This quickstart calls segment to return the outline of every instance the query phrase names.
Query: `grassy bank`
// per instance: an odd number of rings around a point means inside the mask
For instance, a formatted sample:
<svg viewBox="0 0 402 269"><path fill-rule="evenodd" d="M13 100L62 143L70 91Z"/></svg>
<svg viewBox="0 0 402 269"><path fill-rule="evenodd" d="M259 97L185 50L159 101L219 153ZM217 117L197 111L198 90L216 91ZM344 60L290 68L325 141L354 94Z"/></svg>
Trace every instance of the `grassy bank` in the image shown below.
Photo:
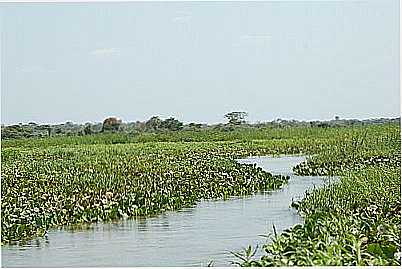
<svg viewBox="0 0 402 269"><path fill-rule="evenodd" d="M346 143L340 141L329 150L325 150L294 168L295 172L302 175L340 175L340 182L331 185L308 194L302 201L294 205L305 218L305 224L295 226L278 236L272 237L272 242L263 247L266 254L260 259L251 258L252 251L240 254L239 264L243 266L300 266L335 265L401 265L401 216L400 131L389 129L381 135L372 136L367 133L356 135Z"/></svg>

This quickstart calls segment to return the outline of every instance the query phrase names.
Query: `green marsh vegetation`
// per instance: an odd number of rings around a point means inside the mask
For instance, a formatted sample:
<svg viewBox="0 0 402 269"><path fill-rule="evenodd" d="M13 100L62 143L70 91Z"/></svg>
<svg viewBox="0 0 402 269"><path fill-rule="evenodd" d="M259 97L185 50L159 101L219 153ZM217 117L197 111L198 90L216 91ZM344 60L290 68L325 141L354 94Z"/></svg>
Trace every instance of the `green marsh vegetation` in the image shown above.
<svg viewBox="0 0 402 269"><path fill-rule="evenodd" d="M329 149L323 151L294 168L295 173L302 175L340 175L340 181L308 193L302 201L293 204L305 218L305 224L297 225L287 230L280 235L271 237L271 242L263 246L265 252L264 256L258 259L253 259L251 249L237 255L242 266L299 266L334 265L401 265L401 166L400 130L398 125L381 127L372 133L374 129L361 132L350 131L350 136L342 138Z"/></svg>
<svg viewBox="0 0 402 269"><path fill-rule="evenodd" d="M4 149L2 155L2 242L19 240L40 234L50 227L84 222L105 221L123 218L156 214L166 210L173 210L193 204L199 199L218 198L249 194L259 191L278 188L288 179L280 176L274 176L252 165L241 165L232 160L224 158L219 155L220 148L209 144L191 145L168 143L97 145L69 147L65 148L53 147L45 149L34 149L24 150L12 148Z"/></svg>
<svg viewBox="0 0 402 269"><path fill-rule="evenodd" d="M102 134L79 136L20 139L7 140L2 142L2 182L1 186L2 200L1 241L5 244L41 236L49 229L54 227L99 221L107 221L140 216L154 215L166 210L174 210L197 203L200 199L223 199L231 196L248 195L259 191L276 189L287 183L287 177L274 176L253 165L238 164L234 159L250 156L289 154L303 154L315 156L294 169L299 174L317 175L332 174L341 175L341 182L328 188L318 190L307 195L305 199L296 205L305 218L305 224L296 226L280 235L264 248L268 254L260 260L245 259L240 265L303 265L328 264L332 265L399 264L397 254L400 250L400 129L399 124L383 124L350 127L328 128L306 127L272 128L235 128L229 131L215 130L200 130L136 134Z"/></svg>

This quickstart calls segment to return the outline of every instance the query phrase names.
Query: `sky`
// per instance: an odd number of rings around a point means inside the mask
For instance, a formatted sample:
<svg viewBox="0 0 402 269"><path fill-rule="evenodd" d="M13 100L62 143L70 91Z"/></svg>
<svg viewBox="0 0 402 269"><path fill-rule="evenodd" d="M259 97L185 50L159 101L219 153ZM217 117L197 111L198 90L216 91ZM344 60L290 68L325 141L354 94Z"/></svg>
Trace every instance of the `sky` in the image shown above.
<svg viewBox="0 0 402 269"><path fill-rule="evenodd" d="M361 119L383 117L399 117L400 111L399 0L383 0L379 1L309 1L237 2L156 2L110 3L72 3L0 4L1 50L1 124L27 123L100 122L107 116L116 116L126 122L146 120L153 116L164 118L173 117L184 122L216 123L225 121L224 114L233 111L247 111L249 122L262 122L276 119L327 120L336 117Z"/></svg>

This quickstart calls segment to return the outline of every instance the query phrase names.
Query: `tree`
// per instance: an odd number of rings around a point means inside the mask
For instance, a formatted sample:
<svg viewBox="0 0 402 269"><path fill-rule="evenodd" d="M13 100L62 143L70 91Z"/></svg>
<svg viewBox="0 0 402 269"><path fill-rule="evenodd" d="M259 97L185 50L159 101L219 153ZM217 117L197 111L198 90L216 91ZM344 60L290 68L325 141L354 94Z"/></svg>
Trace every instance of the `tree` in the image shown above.
<svg viewBox="0 0 402 269"><path fill-rule="evenodd" d="M122 122L122 120L115 117L110 117L108 118L107 118L103 121L102 130L101 132L108 131L118 131L120 126Z"/></svg>
<svg viewBox="0 0 402 269"><path fill-rule="evenodd" d="M147 130L156 130L160 129L163 121L157 116L152 116L145 124L146 131Z"/></svg>
<svg viewBox="0 0 402 269"><path fill-rule="evenodd" d="M86 123L83 131L85 135L91 135L92 133L91 125L90 123Z"/></svg>
<svg viewBox="0 0 402 269"><path fill-rule="evenodd" d="M52 129L50 125L48 124L44 125L40 125L38 129L42 131L46 131L49 137L50 135L51 137L51 129Z"/></svg>
<svg viewBox="0 0 402 269"><path fill-rule="evenodd" d="M192 129L201 129L202 128L202 124L200 123L195 123L191 122L193 123L189 123L188 127Z"/></svg>
<svg viewBox="0 0 402 269"><path fill-rule="evenodd" d="M242 124L246 122L245 118L249 115L248 114L247 112L241 112L235 111L237 112L230 112L223 116L228 119L228 124L238 125Z"/></svg>
<svg viewBox="0 0 402 269"><path fill-rule="evenodd" d="M172 117L167 119L162 122L160 127L164 129L173 130L171 131L176 131L182 129L183 125L183 123Z"/></svg>

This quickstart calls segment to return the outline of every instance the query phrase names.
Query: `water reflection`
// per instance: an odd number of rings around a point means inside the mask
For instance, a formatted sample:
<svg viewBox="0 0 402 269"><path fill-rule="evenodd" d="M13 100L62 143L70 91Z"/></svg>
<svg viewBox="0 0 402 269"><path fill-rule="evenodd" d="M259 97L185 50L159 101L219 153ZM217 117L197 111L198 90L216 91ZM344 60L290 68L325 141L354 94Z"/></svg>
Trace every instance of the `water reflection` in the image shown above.
<svg viewBox="0 0 402 269"><path fill-rule="evenodd" d="M138 218L137 221L137 227L139 231L147 231L147 220L144 218Z"/></svg>
<svg viewBox="0 0 402 269"><path fill-rule="evenodd" d="M157 216L145 218L139 218L111 223L101 223L60 229L49 231L48 238L40 238L33 240L26 244L2 246L2 266L7 267L87 267L92 266L103 267L132 266L207 266L212 260L215 266L230 266L234 258L230 251L241 251L243 247L265 244L267 238L261 236L272 232L273 224L278 232L282 231L295 224L303 222L301 218L294 209L289 207L293 199L301 199L307 190L325 183L318 177L301 177L292 175L291 167L304 160L302 157L265 158L251 158L238 161L246 163L253 163L276 174L287 174L291 176L288 185L277 191L265 192L245 197L235 197L227 200L201 201L195 206L172 212L165 212ZM261 248L257 255L262 255Z"/></svg>

